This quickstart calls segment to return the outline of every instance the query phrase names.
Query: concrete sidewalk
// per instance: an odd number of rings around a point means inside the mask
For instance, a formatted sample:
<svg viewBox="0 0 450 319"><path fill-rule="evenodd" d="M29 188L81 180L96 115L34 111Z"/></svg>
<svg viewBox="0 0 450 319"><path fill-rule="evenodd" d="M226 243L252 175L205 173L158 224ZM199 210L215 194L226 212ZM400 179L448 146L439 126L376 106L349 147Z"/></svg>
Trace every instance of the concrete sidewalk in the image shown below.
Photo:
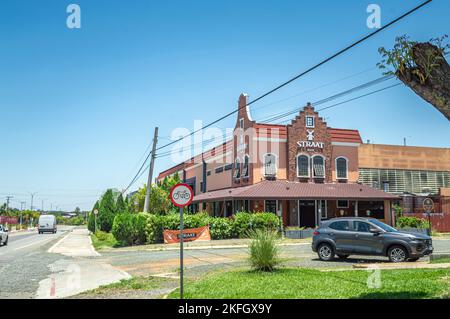
<svg viewBox="0 0 450 319"><path fill-rule="evenodd" d="M245 248L249 246L251 239L226 239L224 240L198 241L188 242L184 242L184 249L187 250L220 249ZM121 252L144 251L166 251L179 250L180 246L178 242L174 244L154 244L114 248L102 248L99 252ZM300 239L286 239L276 241L278 246L310 245L312 241L312 238Z"/></svg>
<svg viewBox="0 0 450 319"><path fill-rule="evenodd" d="M51 273L49 277L39 282L39 288L36 294L36 298L41 299L45 299L62 298L74 295L125 279L132 278L129 274L116 268L97 257L100 256L94 249L92 245L89 233L86 229L74 229L61 239L47 251L50 253L66 256L66 258L61 258L49 266Z"/></svg>

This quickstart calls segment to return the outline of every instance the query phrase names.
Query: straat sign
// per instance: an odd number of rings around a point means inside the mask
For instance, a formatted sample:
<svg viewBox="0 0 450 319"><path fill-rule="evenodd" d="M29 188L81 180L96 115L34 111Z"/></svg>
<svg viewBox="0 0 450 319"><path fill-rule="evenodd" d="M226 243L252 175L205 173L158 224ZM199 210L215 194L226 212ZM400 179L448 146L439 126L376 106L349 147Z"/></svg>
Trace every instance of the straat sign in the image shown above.
<svg viewBox="0 0 450 319"><path fill-rule="evenodd" d="M187 229L183 230L183 242L198 241L210 241L211 237L210 233L209 226L202 227L193 229ZM164 244L179 243L181 240L181 231L174 231L166 230L163 232L164 240Z"/></svg>
<svg viewBox="0 0 450 319"><path fill-rule="evenodd" d="M314 141L315 137L315 133L314 130L307 130L307 132L306 141L298 141L297 144L300 148L313 151L315 149L324 149L325 143L320 141L318 142Z"/></svg>

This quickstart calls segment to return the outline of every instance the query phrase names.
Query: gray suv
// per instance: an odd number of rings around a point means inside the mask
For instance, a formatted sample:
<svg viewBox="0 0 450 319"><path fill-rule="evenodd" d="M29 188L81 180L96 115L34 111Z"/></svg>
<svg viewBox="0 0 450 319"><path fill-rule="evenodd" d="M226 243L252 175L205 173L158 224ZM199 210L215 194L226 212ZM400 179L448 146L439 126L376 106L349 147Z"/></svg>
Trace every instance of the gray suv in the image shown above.
<svg viewBox="0 0 450 319"><path fill-rule="evenodd" d="M324 261L330 261L337 255L339 258L344 259L351 255L387 256L391 262L416 261L420 258L433 252L432 239L426 235L414 233L401 232L392 227L373 218L366 218L337 218L326 221L318 228L314 232L312 246L312 250L318 253L319 258Z"/></svg>

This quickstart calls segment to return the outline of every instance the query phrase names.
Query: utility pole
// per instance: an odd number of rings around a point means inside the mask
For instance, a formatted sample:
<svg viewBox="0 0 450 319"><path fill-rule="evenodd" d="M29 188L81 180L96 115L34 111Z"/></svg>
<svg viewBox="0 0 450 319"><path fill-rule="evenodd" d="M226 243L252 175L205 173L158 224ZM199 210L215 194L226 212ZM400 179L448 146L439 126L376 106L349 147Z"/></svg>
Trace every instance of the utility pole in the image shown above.
<svg viewBox="0 0 450 319"><path fill-rule="evenodd" d="M26 206L26 202L22 201L21 203L21 207L20 222L20 226L22 226L23 214L24 207Z"/></svg>
<svg viewBox="0 0 450 319"><path fill-rule="evenodd" d="M155 159L156 157L156 149L158 138L158 127L155 127L154 134L152 151L151 155L151 159L149 173L148 177L146 194L144 206L144 212L149 212L150 203L150 199L152 184L153 172Z"/></svg>
<svg viewBox="0 0 450 319"><path fill-rule="evenodd" d="M14 196L6 196L6 215L8 215L9 203L10 201L13 197Z"/></svg>
<svg viewBox="0 0 450 319"><path fill-rule="evenodd" d="M29 193L31 197L31 201L30 210L33 211L33 201L34 197L37 193L38 192L32 193L29 192Z"/></svg>
<svg viewBox="0 0 450 319"><path fill-rule="evenodd" d="M44 211L44 201L42 198L42 207L41 210L43 214Z"/></svg>

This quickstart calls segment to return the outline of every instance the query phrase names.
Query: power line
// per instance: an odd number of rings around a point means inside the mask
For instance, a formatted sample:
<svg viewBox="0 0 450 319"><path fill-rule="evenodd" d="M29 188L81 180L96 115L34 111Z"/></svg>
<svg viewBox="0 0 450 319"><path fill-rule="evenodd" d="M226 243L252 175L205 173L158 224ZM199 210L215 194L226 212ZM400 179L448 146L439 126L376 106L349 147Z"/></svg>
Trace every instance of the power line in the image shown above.
<svg viewBox="0 0 450 319"><path fill-rule="evenodd" d="M261 100L271 94L277 91L316 69L337 57L370 38L413 13L429 3L433 0L428 0L410 10L382 27L356 41L344 48L301 73L263 94L236 110L232 111L202 127L174 141L165 144L157 148L156 151L163 149L197 133L198 132L215 124L251 105ZM126 190L130 188L136 180L152 153L150 152L143 163L135 176L127 187Z"/></svg>
<svg viewBox="0 0 450 319"><path fill-rule="evenodd" d="M344 91L323 99L311 104L316 106L332 101L339 98L350 94L367 88L378 84L391 79L395 76L387 75L365 83L360 85ZM275 114L260 121L263 123L268 123L293 114L299 111L299 107L284 112Z"/></svg>
<svg viewBox="0 0 450 319"><path fill-rule="evenodd" d="M166 144L156 149L157 151L168 146L172 145L177 142L194 134L208 127L213 125L222 120L236 113L241 109L243 109L255 103L260 100L284 87L328 62L342 54L361 43L370 38L394 24L407 16L411 14L432 1L433 0L428 0L423 3L410 10L404 14L378 29L341 50L329 57L310 68L285 82L271 90L263 94L240 108L229 113L225 115L205 126L175 141Z"/></svg>
<svg viewBox="0 0 450 319"><path fill-rule="evenodd" d="M323 111L328 109L333 108L340 105L348 103L355 100L360 99L364 97L378 93L401 85L403 83L398 83L391 85L368 93L367 93L351 99L334 104L330 106L325 107L317 110L317 112ZM291 119L287 120L286 120L276 123L279 124L283 124L283 123L291 121Z"/></svg>

